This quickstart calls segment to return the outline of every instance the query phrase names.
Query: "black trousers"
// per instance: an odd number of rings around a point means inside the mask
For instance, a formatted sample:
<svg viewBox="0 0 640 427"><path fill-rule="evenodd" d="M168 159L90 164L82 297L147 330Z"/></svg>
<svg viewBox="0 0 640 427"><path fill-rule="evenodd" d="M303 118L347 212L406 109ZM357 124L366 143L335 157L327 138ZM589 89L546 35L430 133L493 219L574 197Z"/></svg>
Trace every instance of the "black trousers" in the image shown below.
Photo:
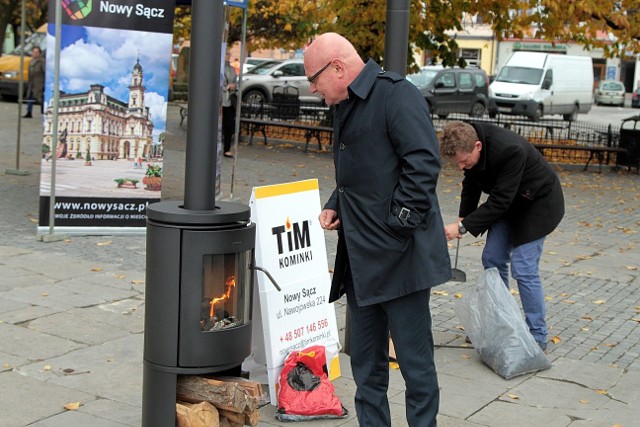
<svg viewBox="0 0 640 427"><path fill-rule="evenodd" d="M222 129L223 145L224 147L223 152L227 152L231 150L231 146L235 129L235 117L236 109L232 106L227 107L222 107Z"/></svg>
<svg viewBox="0 0 640 427"><path fill-rule="evenodd" d="M397 358L406 386L406 413L408 425L412 427L428 427L436 425L436 418L439 408L439 389L434 358L434 346L429 302L430 298L430 290L420 291L382 303L359 307L356 302L351 276L348 272L345 284L351 319L350 342L351 365L357 388L355 398L355 404L359 425L370 427L391 427L391 419L387 392L389 381L389 373L388 338L390 333L393 340Z"/></svg>

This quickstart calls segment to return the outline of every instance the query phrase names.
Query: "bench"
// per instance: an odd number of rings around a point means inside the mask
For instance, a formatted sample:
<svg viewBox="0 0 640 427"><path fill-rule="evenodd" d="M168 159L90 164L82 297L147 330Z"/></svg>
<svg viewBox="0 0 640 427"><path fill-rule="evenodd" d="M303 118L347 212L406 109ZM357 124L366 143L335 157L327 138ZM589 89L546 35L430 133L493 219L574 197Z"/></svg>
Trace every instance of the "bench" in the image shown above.
<svg viewBox="0 0 640 427"><path fill-rule="evenodd" d="M578 145L556 144L547 144L533 143L532 145L544 156L547 149L551 150L574 151L578 151L589 152L589 157L585 165L584 170L587 170L589 165L594 158L594 156L597 160L599 165L599 172L601 172L602 165L606 157L607 165L608 163L608 154L616 154L627 153L626 149L617 147L599 146L586 146Z"/></svg>
<svg viewBox="0 0 640 427"><path fill-rule="evenodd" d="M266 130L273 127L287 129L295 129L304 131L305 145L305 152L307 152L309 144L312 138L316 138L318 144L318 148L322 150L322 134L328 134L329 141L329 145L332 145L333 127L317 125L319 126L283 121L246 118L241 118L241 123L245 123L249 125L249 144L252 144L253 140L253 136L257 133L262 133L264 144L267 145L267 139Z"/></svg>

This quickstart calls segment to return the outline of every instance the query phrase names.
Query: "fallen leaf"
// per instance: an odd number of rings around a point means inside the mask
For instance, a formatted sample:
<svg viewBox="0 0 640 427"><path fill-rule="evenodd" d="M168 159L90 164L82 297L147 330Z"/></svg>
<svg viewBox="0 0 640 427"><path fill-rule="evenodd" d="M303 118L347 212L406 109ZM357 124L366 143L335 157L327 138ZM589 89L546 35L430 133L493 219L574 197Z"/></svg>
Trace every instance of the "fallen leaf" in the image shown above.
<svg viewBox="0 0 640 427"><path fill-rule="evenodd" d="M580 331L586 331L584 332L589 331L589 328L585 327L584 327L580 329L582 330Z"/></svg>
<svg viewBox="0 0 640 427"><path fill-rule="evenodd" d="M640 318L632 318L631 320L635 322L636 322L640 323Z"/></svg>
<svg viewBox="0 0 640 427"><path fill-rule="evenodd" d="M564 300L561 302L568 304L574 304L577 302L573 300Z"/></svg>
<svg viewBox="0 0 640 427"><path fill-rule="evenodd" d="M127 276L120 274L119 274L115 276L117 279L123 279Z"/></svg>
<svg viewBox="0 0 640 427"><path fill-rule="evenodd" d="M552 255L557 255L557 253L553 251L547 251L547 254Z"/></svg>
<svg viewBox="0 0 640 427"><path fill-rule="evenodd" d="M73 402L65 405L64 406L65 409L67 410L74 411L80 408L80 402Z"/></svg>
<svg viewBox="0 0 640 427"><path fill-rule="evenodd" d="M454 296L459 299L463 297L462 293L456 293Z"/></svg>
<svg viewBox="0 0 640 427"><path fill-rule="evenodd" d="M43 368L43 371L51 371L52 369L53 368L49 365L45 365Z"/></svg>
<svg viewBox="0 0 640 427"><path fill-rule="evenodd" d="M48 295L49 297L49 293L47 292L41 292L41 296L47 297Z"/></svg>
<svg viewBox="0 0 640 427"><path fill-rule="evenodd" d="M396 362L389 362L389 365L390 369L395 369L395 370L399 369L399 364Z"/></svg>
<svg viewBox="0 0 640 427"><path fill-rule="evenodd" d="M549 296L547 296L543 299L545 299L545 301L552 301L553 298Z"/></svg>
<svg viewBox="0 0 640 427"><path fill-rule="evenodd" d="M111 241L107 241L103 242L99 242L95 244L98 246L104 246L109 245L113 242Z"/></svg>
<svg viewBox="0 0 640 427"><path fill-rule="evenodd" d="M607 390L600 389L596 389L596 393L597 392L602 395L608 395L608 394Z"/></svg>
<svg viewBox="0 0 640 427"><path fill-rule="evenodd" d="M510 289L511 296L512 295L519 295L519 292L518 291L514 289Z"/></svg>
<svg viewBox="0 0 640 427"><path fill-rule="evenodd" d="M564 292L558 295L561 297L566 297L570 295L569 293Z"/></svg>
<svg viewBox="0 0 640 427"><path fill-rule="evenodd" d="M519 396L518 396L514 394L507 394L508 397L515 400L519 399Z"/></svg>
<svg viewBox="0 0 640 427"><path fill-rule="evenodd" d="M599 304L597 305L603 304L607 301L605 300L597 300L592 302L595 304Z"/></svg>
<svg viewBox="0 0 640 427"><path fill-rule="evenodd" d="M461 357L466 360L467 360L471 359L471 355L470 355L466 353L461 356Z"/></svg>
<svg viewBox="0 0 640 427"><path fill-rule="evenodd" d="M636 266L625 266L626 269L632 271L634 271L638 269L638 267Z"/></svg>
<svg viewBox="0 0 640 427"><path fill-rule="evenodd" d="M588 404L589 402L589 401L585 399L581 399L580 401L579 399L579 403L584 404Z"/></svg>
<svg viewBox="0 0 640 427"><path fill-rule="evenodd" d="M10 367L12 366L8 363L4 363L3 365L3 369L5 369Z"/></svg>
<svg viewBox="0 0 640 427"><path fill-rule="evenodd" d="M144 280L131 280L131 284L137 285L145 283L144 282Z"/></svg>
<svg viewBox="0 0 640 427"><path fill-rule="evenodd" d="M617 342L616 344L610 343L606 343L604 344L603 345L603 346L611 348L613 348L617 346Z"/></svg>
<svg viewBox="0 0 640 427"><path fill-rule="evenodd" d="M101 272L103 269L100 267L94 267L90 269L92 270L90 271L95 272Z"/></svg>
<svg viewBox="0 0 640 427"><path fill-rule="evenodd" d="M434 291L433 294L435 295L448 296L448 292L446 291Z"/></svg>
<svg viewBox="0 0 640 427"><path fill-rule="evenodd" d="M560 337L556 336L553 336L550 340L552 343L557 344L562 341Z"/></svg>
<svg viewBox="0 0 640 427"><path fill-rule="evenodd" d="M591 321L594 319L590 316L583 316L579 319Z"/></svg>

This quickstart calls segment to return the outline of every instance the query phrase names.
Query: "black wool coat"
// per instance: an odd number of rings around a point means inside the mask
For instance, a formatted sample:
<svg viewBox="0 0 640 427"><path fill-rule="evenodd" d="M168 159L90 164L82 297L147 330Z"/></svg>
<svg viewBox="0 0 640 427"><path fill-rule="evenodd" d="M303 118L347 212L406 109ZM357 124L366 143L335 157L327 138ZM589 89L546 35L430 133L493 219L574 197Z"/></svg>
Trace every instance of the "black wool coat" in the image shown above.
<svg viewBox="0 0 640 427"><path fill-rule="evenodd" d="M341 224L330 298L334 302L344 293L343 283L347 269L351 269L355 294L358 305L369 305L390 300L446 282L451 276L451 267L436 190L440 167L439 148L426 103L416 87L397 74L384 71L370 59L360 74L349 87L349 98L336 106L334 118L334 161L336 172L336 187L324 208L337 210Z"/></svg>
<svg viewBox="0 0 640 427"><path fill-rule="evenodd" d="M474 123L474 127L482 144L480 159L474 167L464 172L459 213L465 228L476 237L487 231L493 223L501 219L506 220L510 227L513 247L542 238L550 233L557 227L564 215L564 199L560 181L555 171L530 142L512 131L490 124ZM482 192L488 194L486 201L479 205Z"/></svg>

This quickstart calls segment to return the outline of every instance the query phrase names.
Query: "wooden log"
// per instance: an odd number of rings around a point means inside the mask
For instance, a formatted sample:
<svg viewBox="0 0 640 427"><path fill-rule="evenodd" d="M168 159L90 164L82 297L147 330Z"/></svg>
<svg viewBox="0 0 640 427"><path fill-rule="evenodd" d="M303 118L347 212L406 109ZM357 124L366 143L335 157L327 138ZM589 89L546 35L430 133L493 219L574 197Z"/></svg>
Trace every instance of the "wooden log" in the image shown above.
<svg viewBox="0 0 640 427"><path fill-rule="evenodd" d="M218 410L209 402L202 402L197 404L193 404L185 402L176 402L176 427L218 427L220 426Z"/></svg>
<svg viewBox="0 0 640 427"><path fill-rule="evenodd" d="M244 419L244 425L247 425L252 427L256 427L258 424L260 420L260 413L259 409L256 409L252 411L245 411L244 414L245 418Z"/></svg>
<svg viewBox="0 0 640 427"><path fill-rule="evenodd" d="M263 399L263 393L262 386L260 383L253 381L240 377L214 377L211 379L215 379L220 381L237 383L239 387L247 391L249 395L257 399Z"/></svg>
<svg viewBox="0 0 640 427"><path fill-rule="evenodd" d="M257 407L257 402L242 388L236 383L217 380L195 376L182 376L178 378L177 394L179 399L191 402L207 401L213 404L216 408L226 410L237 413L242 413L246 411L254 411Z"/></svg>
<svg viewBox="0 0 640 427"><path fill-rule="evenodd" d="M221 417L225 417L226 418L231 422L235 423L239 423L241 425L245 424L244 423L244 412L242 413L238 413L221 409L218 412Z"/></svg>

